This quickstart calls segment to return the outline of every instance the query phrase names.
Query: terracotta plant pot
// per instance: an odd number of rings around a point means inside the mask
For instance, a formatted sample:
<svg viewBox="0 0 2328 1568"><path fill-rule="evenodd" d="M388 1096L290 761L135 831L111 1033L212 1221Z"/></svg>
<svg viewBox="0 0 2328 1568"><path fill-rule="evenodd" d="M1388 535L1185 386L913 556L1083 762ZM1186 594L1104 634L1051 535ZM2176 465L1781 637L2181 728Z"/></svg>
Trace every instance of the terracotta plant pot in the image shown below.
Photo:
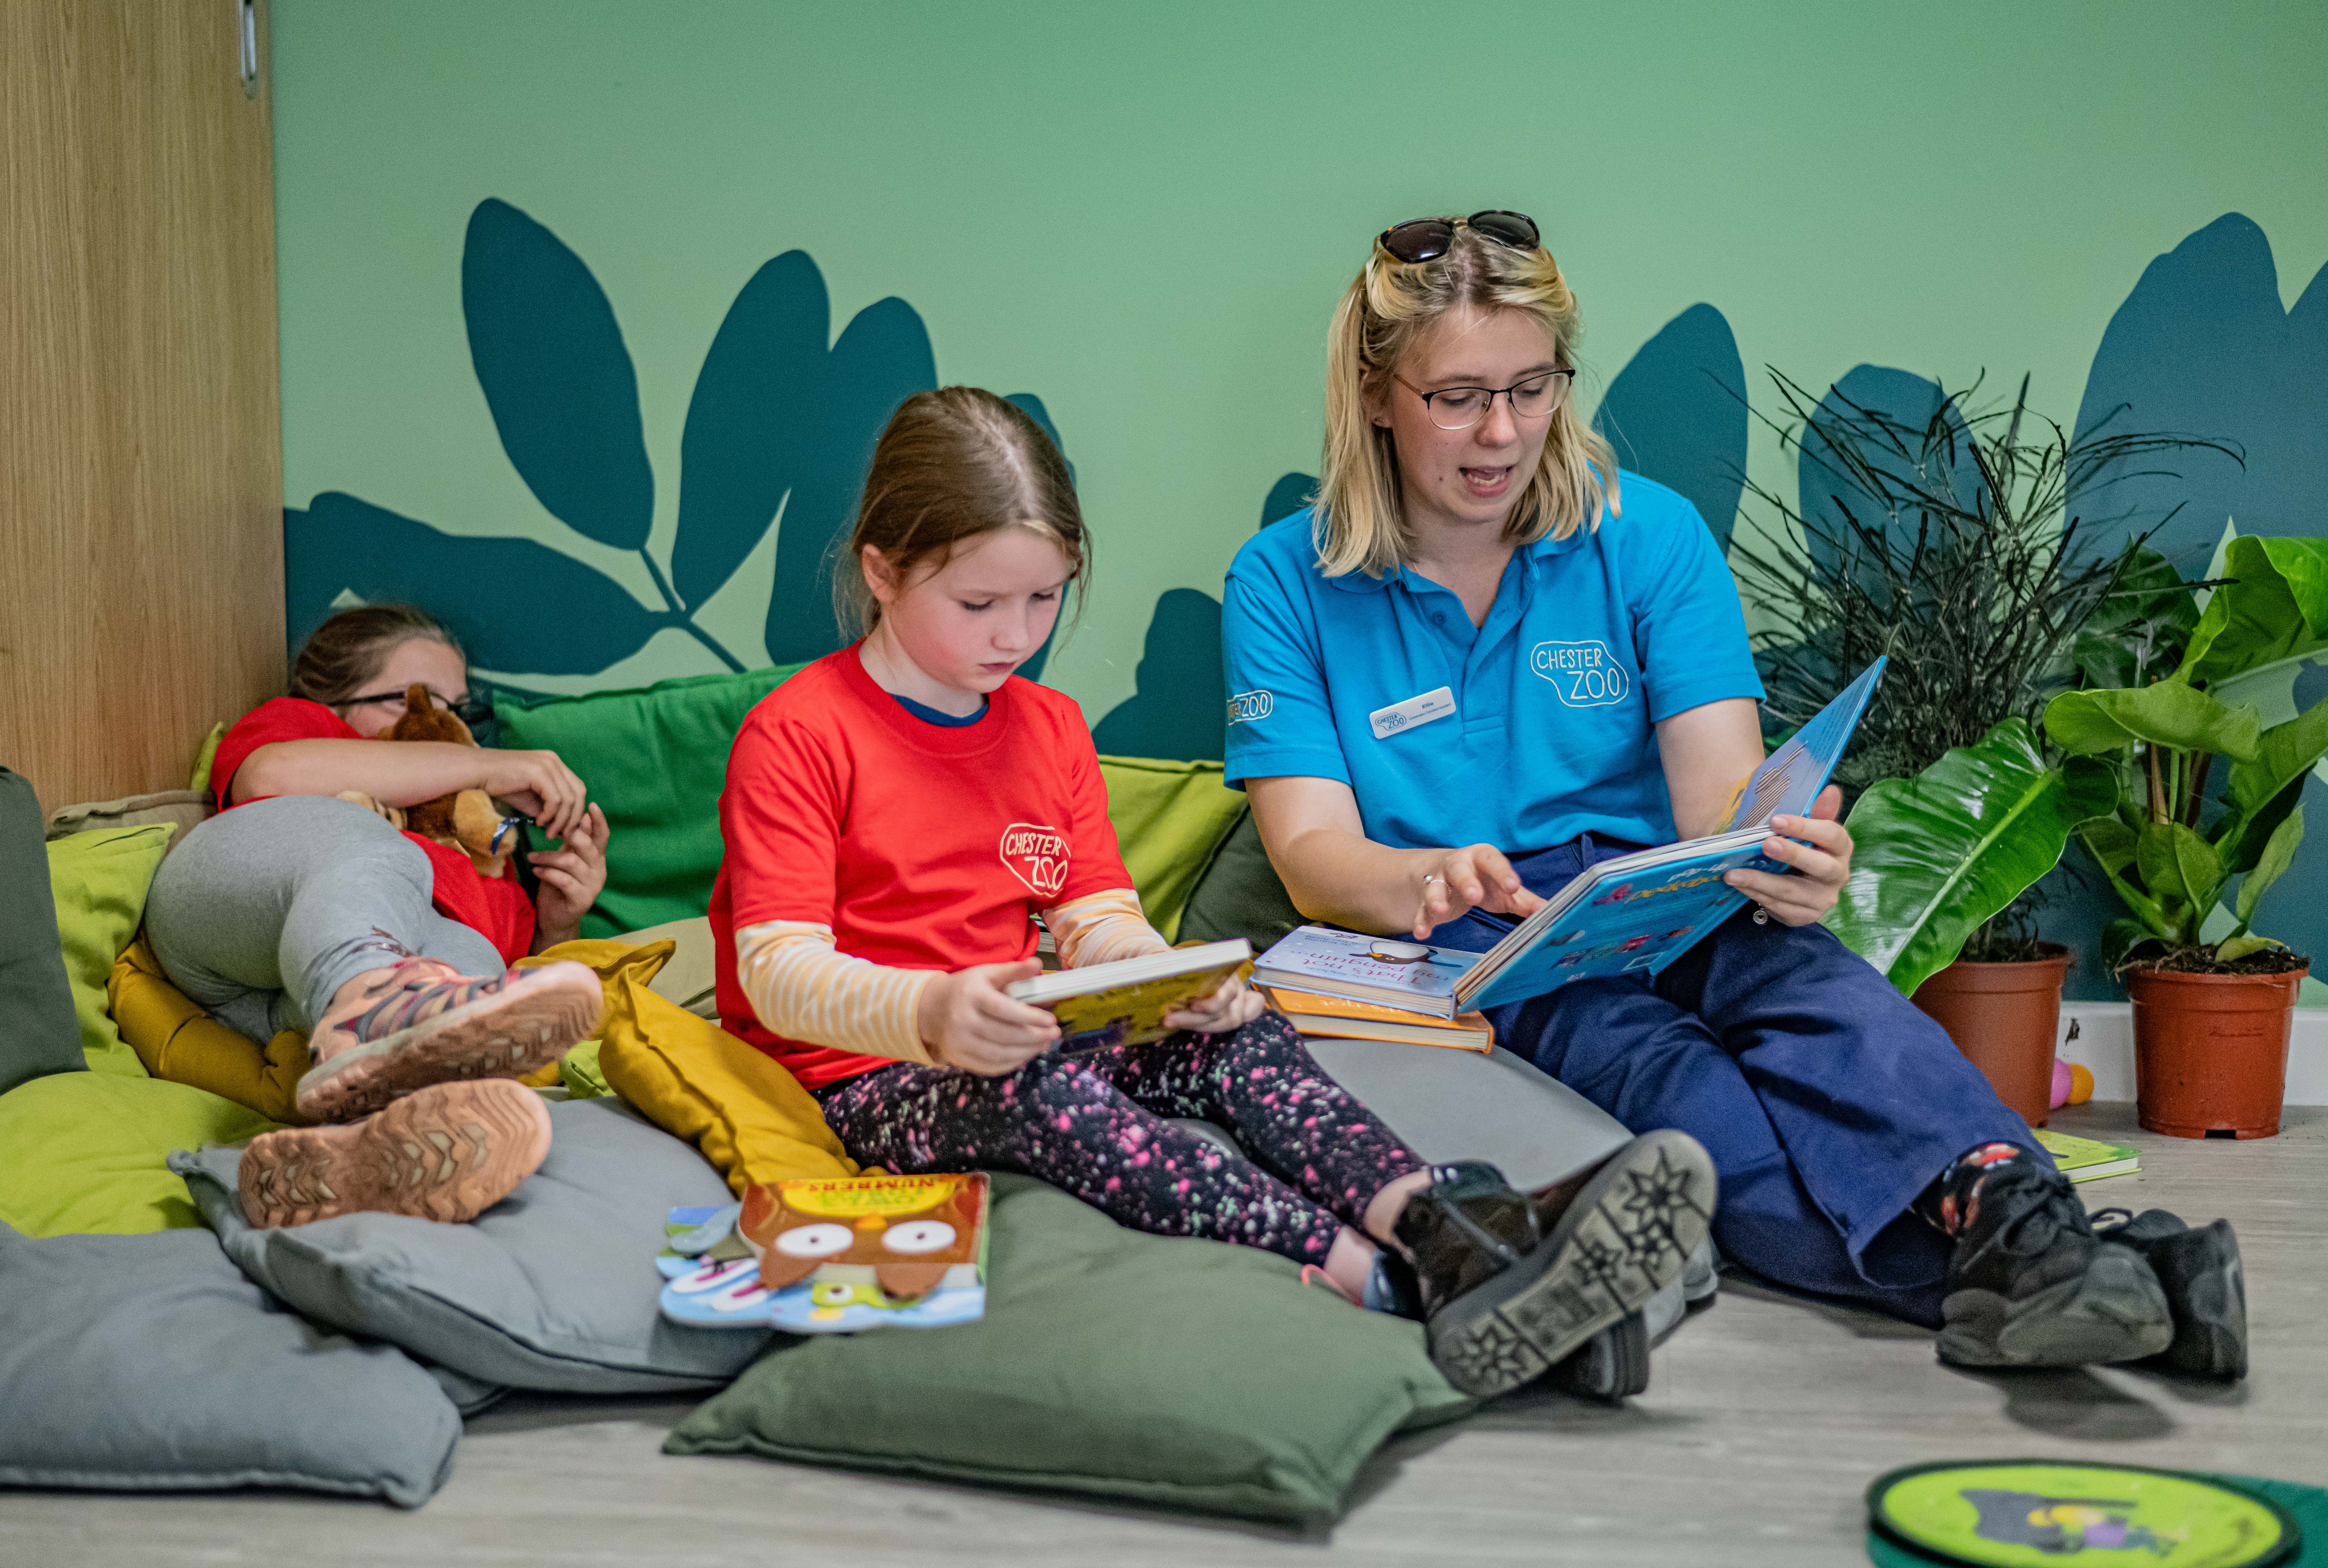
<svg viewBox="0 0 2328 1568"><path fill-rule="evenodd" d="M2276 1136L2281 1121L2293 1013L2305 970L2269 975L2215 975L2175 973L2139 968L2126 971L2126 982L2133 1002L2138 1118L2145 1130L2192 1139L2225 1132L2240 1139Z"/></svg>
<svg viewBox="0 0 2328 1568"><path fill-rule="evenodd" d="M1939 1023L1960 1051L1980 1069L2002 1100L2032 1127L2044 1125L2049 1116L2061 992L2070 955L2065 946L2041 943L2042 957L2024 962L1954 962L1929 978L1911 999L1915 1006Z"/></svg>

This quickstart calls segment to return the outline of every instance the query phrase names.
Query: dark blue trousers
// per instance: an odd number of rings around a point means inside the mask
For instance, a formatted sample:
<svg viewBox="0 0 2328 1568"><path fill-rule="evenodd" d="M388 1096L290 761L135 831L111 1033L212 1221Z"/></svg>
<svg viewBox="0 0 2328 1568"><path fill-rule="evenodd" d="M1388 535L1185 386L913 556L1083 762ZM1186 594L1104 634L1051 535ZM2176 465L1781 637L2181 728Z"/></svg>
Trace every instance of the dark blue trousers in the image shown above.
<svg viewBox="0 0 2328 1568"><path fill-rule="evenodd" d="M1722 1184L1713 1235L1726 1256L1785 1286L1859 1300L1914 1322L1938 1327L1949 1243L1908 1207L1960 1153L1992 1141L2036 1147L2027 1127L1937 1026L1823 926L1755 923L1750 905L1656 975L1576 981L1539 998L1490 1010L1497 1039L1638 1131L1667 1127L1689 1132L1711 1151ZM1530 889L1547 897L1587 865L1635 849L1591 837L1513 859ZM1437 928L1432 942L1463 950L1490 947L1507 927L1472 914Z"/></svg>

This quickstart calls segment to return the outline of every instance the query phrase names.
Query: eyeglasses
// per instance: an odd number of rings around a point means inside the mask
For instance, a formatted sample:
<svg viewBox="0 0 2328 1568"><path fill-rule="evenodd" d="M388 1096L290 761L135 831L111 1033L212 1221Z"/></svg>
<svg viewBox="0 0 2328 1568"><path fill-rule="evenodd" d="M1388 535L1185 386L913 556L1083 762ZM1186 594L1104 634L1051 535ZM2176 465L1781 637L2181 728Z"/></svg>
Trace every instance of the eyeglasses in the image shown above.
<svg viewBox="0 0 2328 1568"><path fill-rule="evenodd" d="M1544 372L1506 389L1469 386L1449 387L1427 394L1402 377L1394 378L1420 398L1432 422L1442 430L1460 431L1478 424L1486 416L1497 396L1505 396L1516 421L1531 421L1549 418L1562 406L1575 372L1564 368Z"/></svg>
<svg viewBox="0 0 2328 1568"><path fill-rule="evenodd" d="M489 701L483 697L469 695L449 701L432 690L428 695L436 707L451 712L465 723L473 727L493 717L493 710ZM406 704L407 694L404 690L363 695L350 699L335 705L343 709L393 703L400 709Z"/></svg>
<svg viewBox="0 0 2328 1568"><path fill-rule="evenodd" d="M1427 218L1401 222L1381 232L1376 242L1394 259L1413 265L1442 258L1452 249L1457 230L1467 226L1489 239L1514 249L1533 250L1540 247L1540 234L1535 221L1524 214L1502 210L1486 210L1464 218Z"/></svg>

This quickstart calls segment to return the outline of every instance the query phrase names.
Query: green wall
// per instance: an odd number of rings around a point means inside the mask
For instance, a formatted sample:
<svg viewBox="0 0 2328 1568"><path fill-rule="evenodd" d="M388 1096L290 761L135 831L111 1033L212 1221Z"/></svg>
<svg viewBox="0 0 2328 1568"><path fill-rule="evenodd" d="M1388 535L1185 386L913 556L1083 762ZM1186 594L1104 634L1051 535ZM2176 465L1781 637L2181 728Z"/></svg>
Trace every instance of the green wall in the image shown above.
<svg viewBox="0 0 2328 1568"><path fill-rule="evenodd" d="M1100 724L1131 698L1152 618L1162 645L1205 623L1189 588L1210 595L1281 475L1316 469L1324 324L1375 229L1415 214L1505 205L1536 214L1585 305L1588 404L1678 315L1732 334L1758 403L1769 363L1816 391L1863 363L1999 388L2031 371L2035 403L2070 424L2107 329L2154 259L2232 212L2285 309L2328 258L2328 33L2317 5L1608 5L1477 4L1432 14L1406 4L794 5L765 0L276 0L273 12L286 508L305 537L344 552L359 538L436 579L491 577L518 634L596 614L588 597L517 593L533 563L578 561L656 606L680 518L682 438L706 354L746 281L780 253L805 250L830 296L831 331L892 296L925 328L937 378L1038 397L1062 437L1098 540L1098 573L1084 624L1043 673ZM638 436L570 433L582 484L610 446L642 438L654 488L644 556L560 523L513 468L480 387L463 314L464 234L483 202L508 203L568 247L609 304L636 381ZM668 628L612 666L482 660L517 686L586 690L722 667L709 643L760 662L778 538L774 529L694 620L705 638ZM430 530L530 540L553 551L436 558ZM1774 449L1756 444L1757 476L1792 488ZM325 492L361 497L361 509L307 510ZM294 584L293 635L318 612Z"/></svg>

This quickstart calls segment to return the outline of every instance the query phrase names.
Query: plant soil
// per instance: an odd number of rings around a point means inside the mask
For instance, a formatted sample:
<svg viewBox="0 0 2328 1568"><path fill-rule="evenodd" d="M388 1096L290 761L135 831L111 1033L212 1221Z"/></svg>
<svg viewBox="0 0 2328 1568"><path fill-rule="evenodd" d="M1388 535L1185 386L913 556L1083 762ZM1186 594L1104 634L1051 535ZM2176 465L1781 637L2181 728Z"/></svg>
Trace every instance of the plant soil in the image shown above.
<svg viewBox="0 0 2328 1568"><path fill-rule="evenodd" d="M2283 974L2308 968L2311 960L2283 948L2262 949L2225 964L2215 961L2211 945L2200 945L2133 958L2120 965L2117 972L2120 978L2131 970L2154 970L2160 972L2243 976Z"/></svg>

